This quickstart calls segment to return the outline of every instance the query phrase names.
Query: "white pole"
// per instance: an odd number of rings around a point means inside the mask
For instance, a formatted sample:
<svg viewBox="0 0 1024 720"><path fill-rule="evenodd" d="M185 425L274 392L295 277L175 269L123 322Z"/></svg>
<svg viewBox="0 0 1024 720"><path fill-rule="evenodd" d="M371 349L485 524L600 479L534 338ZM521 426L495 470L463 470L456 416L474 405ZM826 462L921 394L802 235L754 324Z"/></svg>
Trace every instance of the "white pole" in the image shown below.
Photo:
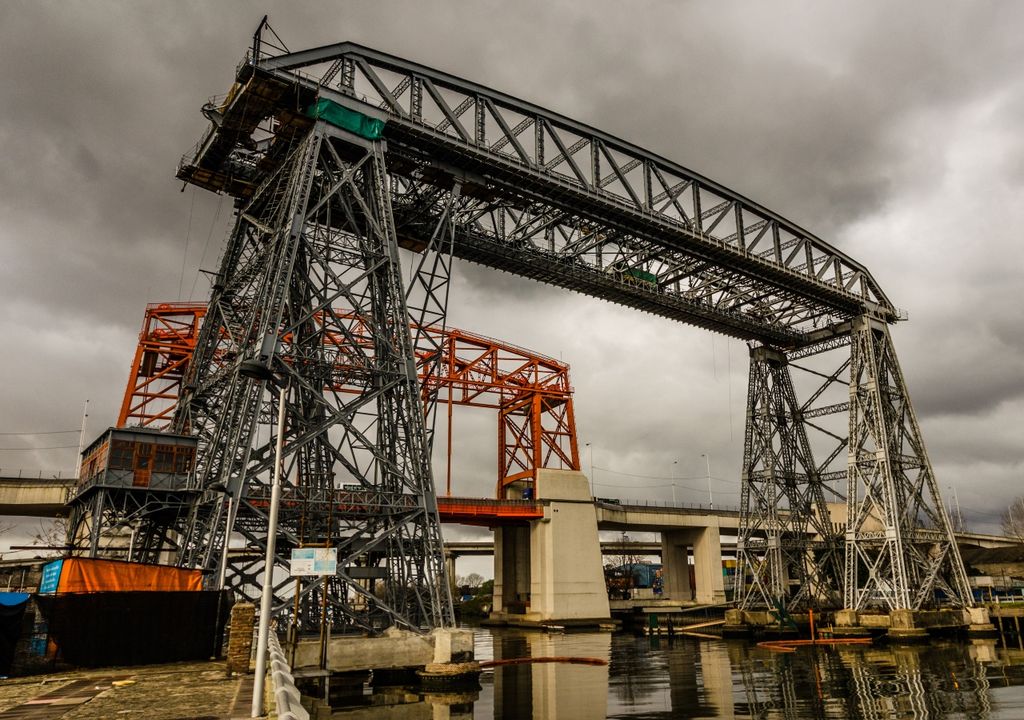
<svg viewBox="0 0 1024 720"><path fill-rule="evenodd" d="M713 500L711 480L710 461L709 457L706 453L701 455L706 459L707 475L707 481L709 496L709 506L713 511Z"/></svg>
<svg viewBox="0 0 1024 720"><path fill-rule="evenodd" d="M81 479L81 474L82 454L84 450L84 443L88 413L88 407L89 399L85 400L83 411L78 449L78 456L76 462L76 467L75 480L77 481Z"/></svg>
<svg viewBox="0 0 1024 720"><path fill-rule="evenodd" d="M268 522L268 530L257 646L256 662L251 717L259 717L263 715L264 707L264 688L271 608L273 589L273 568L276 545L276 538L281 489L282 453L283 451L286 387L279 388L278 426L271 500Z"/></svg>

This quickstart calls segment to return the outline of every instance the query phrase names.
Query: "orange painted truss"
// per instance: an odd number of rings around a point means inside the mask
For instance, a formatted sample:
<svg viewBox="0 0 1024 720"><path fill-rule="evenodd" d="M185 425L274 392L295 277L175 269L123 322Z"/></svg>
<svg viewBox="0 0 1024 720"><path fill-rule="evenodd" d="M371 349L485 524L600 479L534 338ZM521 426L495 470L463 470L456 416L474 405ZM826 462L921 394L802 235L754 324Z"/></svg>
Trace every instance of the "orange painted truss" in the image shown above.
<svg viewBox="0 0 1024 720"><path fill-rule="evenodd" d="M148 304L117 423L120 428L129 424L164 428L170 426L181 390L181 385L193 354L201 322L206 313L206 306L187 303Z"/></svg>
<svg viewBox="0 0 1024 720"><path fill-rule="evenodd" d="M532 520L537 520L543 518L543 507L540 503L528 500L502 500L448 497L438 497L438 513L442 522L492 527L510 524L517 524Z"/></svg>
<svg viewBox="0 0 1024 720"><path fill-rule="evenodd" d="M523 490L533 485L539 468L579 469L579 457L568 365L501 341L455 329L422 331L431 335L430 348L417 351L420 379L425 399L434 393L448 409L448 464L451 468L452 405L483 407L499 410L497 498L505 498L512 484ZM185 303L149 304L118 419L118 426L136 425L169 428L207 306ZM371 336L360 319L351 317L346 342L340 334L326 331L321 334L335 368L330 388L339 392L359 392L365 374L361 367L361 354L350 345L372 348ZM282 337L285 362L292 337ZM446 494L452 494L449 475Z"/></svg>

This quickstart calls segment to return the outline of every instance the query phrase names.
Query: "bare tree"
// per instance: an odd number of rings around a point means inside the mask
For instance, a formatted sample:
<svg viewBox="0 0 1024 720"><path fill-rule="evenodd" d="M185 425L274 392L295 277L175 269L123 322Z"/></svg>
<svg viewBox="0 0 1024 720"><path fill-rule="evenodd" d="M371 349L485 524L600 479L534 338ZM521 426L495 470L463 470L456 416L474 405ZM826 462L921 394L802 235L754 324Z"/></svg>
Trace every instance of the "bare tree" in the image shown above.
<svg viewBox="0 0 1024 720"><path fill-rule="evenodd" d="M1001 525L1004 535L1024 544L1024 497L1017 497L1003 513L1001 517Z"/></svg>
<svg viewBox="0 0 1024 720"><path fill-rule="evenodd" d="M456 586L459 588L468 588L471 594L476 594L477 590L484 584L484 578L477 573L470 573L468 576L456 576Z"/></svg>
<svg viewBox="0 0 1024 720"><path fill-rule="evenodd" d="M15 527L13 524L2 522L0 522L0 537L5 537ZM3 558L3 553L0 553L0 560L4 559Z"/></svg>
<svg viewBox="0 0 1024 720"><path fill-rule="evenodd" d="M38 530L32 536L32 545L39 545L46 549L52 549L65 546L67 542L68 523L66 518L57 518L47 523L39 521Z"/></svg>

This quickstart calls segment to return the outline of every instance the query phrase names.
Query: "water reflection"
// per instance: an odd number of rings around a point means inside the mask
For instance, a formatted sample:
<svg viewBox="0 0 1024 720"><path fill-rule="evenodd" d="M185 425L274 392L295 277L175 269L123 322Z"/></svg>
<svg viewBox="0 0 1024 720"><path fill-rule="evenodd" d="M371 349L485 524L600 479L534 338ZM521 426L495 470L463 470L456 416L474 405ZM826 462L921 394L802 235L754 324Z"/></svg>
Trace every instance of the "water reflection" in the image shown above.
<svg viewBox="0 0 1024 720"><path fill-rule="evenodd" d="M980 657L986 656L993 660L994 642L980 653L967 645L951 644L916 647L805 649L793 654L765 655L762 649L730 644L730 660L733 668L739 669L747 703L741 716L755 718L855 718L869 720L884 718L991 718L1019 715L993 715L987 667Z"/></svg>
<svg viewBox="0 0 1024 720"><path fill-rule="evenodd" d="M676 638L641 638L622 634L594 633L551 634L485 629L477 633L477 654L479 659L562 656L595 657L609 661L607 666L556 664L502 666L482 674L480 691L470 697L406 696L405 713L393 717L565 720L580 718L736 718L754 720L854 719L859 720L923 719L1012 720L1024 719L1024 652L999 647L995 641L977 641L970 644L948 643L918 647L869 647L805 648L782 655L745 642ZM333 716L353 718L346 709L336 708Z"/></svg>
<svg viewBox="0 0 1024 720"><path fill-rule="evenodd" d="M603 718L607 716L609 677L607 666L552 664L515 665L496 668L490 678L493 683L494 712L492 716L495 720L509 720L533 717L537 720L555 720L559 718ZM493 636L493 659L507 659L525 657L578 657L597 658L607 662L610 658L612 637L609 633L572 634L568 635L539 633L521 634L500 633Z"/></svg>

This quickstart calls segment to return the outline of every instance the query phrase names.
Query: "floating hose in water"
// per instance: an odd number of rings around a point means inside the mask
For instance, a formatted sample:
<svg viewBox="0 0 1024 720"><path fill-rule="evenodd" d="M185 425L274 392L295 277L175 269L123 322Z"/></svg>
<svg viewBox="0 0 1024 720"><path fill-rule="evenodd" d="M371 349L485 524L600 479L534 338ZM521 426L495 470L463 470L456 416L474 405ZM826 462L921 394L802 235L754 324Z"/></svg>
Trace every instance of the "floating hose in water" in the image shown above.
<svg viewBox="0 0 1024 720"><path fill-rule="evenodd" d="M608 665L608 661L598 658L558 656L554 657L528 657L496 660L479 662L480 669L509 665L547 663L556 663L577 664L599 666L604 666Z"/></svg>

